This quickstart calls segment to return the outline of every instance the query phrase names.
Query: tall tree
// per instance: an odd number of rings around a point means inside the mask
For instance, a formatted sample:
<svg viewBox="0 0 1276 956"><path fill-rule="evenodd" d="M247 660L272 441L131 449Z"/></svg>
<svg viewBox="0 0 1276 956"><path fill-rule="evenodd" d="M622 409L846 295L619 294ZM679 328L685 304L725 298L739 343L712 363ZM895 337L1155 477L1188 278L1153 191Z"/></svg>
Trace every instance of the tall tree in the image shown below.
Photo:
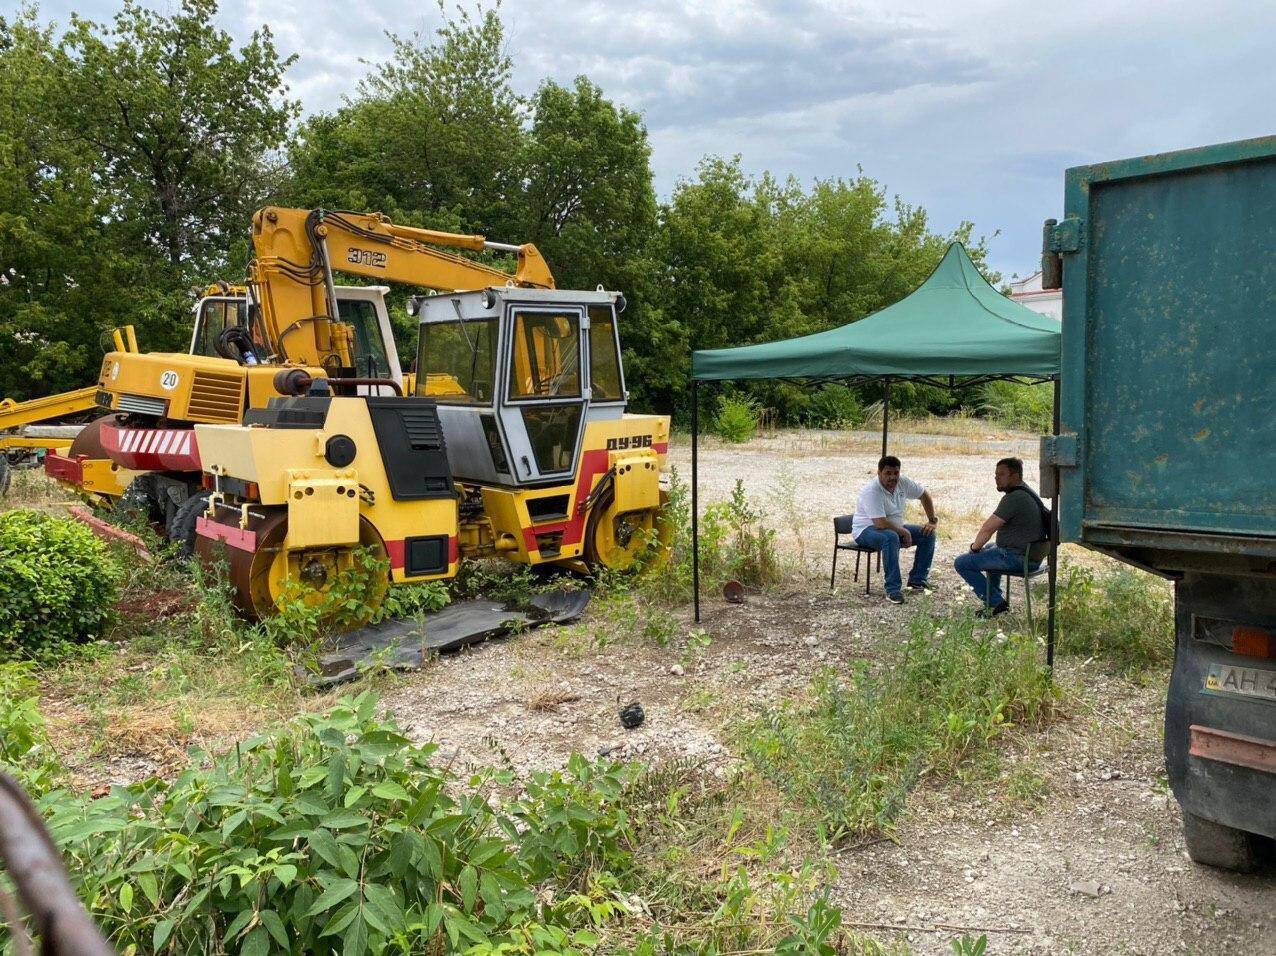
<svg viewBox="0 0 1276 956"><path fill-rule="evenodd" d="M495 10L459 11L449 18L440 0L445 22L432 34L388 35L394 53L388 61L373 64L352 98L336 113L312 117L303 126L289 156L293 176L287 193L302 204L379 210L403 220L434 227L498 234L511 223L508 192L519 186L512 176L522 146L525 103L511 88L512 63L505 47L503 26Z"/></svg>
<svg viewBox="0 0 1276 956"><path fill-rule="evenodd" d="M32 8L22 10L11 20L0 19L0 76L5 77L5 95L0 98L0 357L0 396L30 397L84 385L99 359L98 339L103 328L132 321L143 305L134 282L146 280L142 259L115 238L118 222L96 176L99 155L84 142L68 135L57 111L62 62L52 29L40 25Z"/></svg>
<svg viewBox="0 0 1276 956"><path fill-rule="evenodd" d="M851 180L816 181L808 190L792 178L782 183L768 174L756 179L744 173L738 161L708 156L700 165L695 179L681 181L661 213L664 276L662 301L665 320L684 333L688 349L716 348L775 340L819 331L854 321L903 297L920 283L937 264L951 238L970 244L971 224L964 223L949 237L930 232L925 211L898 201L891 207L881 186L862 174ZM749 388L789 421L801 416L806 399L803 390L759 384ZM660 399L675 408L685 382L685 359L669 391ZM982 240L970 247L972 258L981 263L985 252Z"/></svg>
<svg viewBox="0 0 1276 956"><path fill-rule="evenodd" d="M177 13L166 17L128 2L107 28L76 17L63 35L41 25L33 7L0 24L0 75L5 76L5 96L0 98L0 305L0 393L22 397L82 386L96 374L105 330L124 323L136 324L144 348L183 348L189 333L189 286L221 276L233 278L245 259L249 214L272 187L274 154L297 107L284 98L283 73L290 61L279 57L265 28L239 48L213 22L217 7L206 0L188 0Z"/></svg>
<svg viewBox="0 0 1276 956"><path fill-rule="evenodd" d="M248 218L276 184L272 160L299 108L285 97L283 76L296 57L281 58L265 25L237 48L230 34L215 25L216 0L182 0L179 11L167 16L127 0L108 27L76 16L61 44L66 64L59 91L64 100L67 131L99 151L105 185L118 218L133 223L139 240L157 249L171 265L190 278L224 263L229 244L244 235Z"/></svg>
<svg viewBox="0 0 1276 956"><path fill-rule="evenodd" d="M647 132L638 114L610 102L597 86L582 76L569 88L552 81L544 82L531 101L532 119L517 178L523 185L521 197L510 196L512 206L519 209L518 240L535 242L550 263L560 286L591 288L599 284L623 292L629 307L620 320L628 386L636 403L643 404L667 392L678 374L670 372L686 359L678 350L686 343L669 327L660 308L657 205L652 179Z"/></svg>

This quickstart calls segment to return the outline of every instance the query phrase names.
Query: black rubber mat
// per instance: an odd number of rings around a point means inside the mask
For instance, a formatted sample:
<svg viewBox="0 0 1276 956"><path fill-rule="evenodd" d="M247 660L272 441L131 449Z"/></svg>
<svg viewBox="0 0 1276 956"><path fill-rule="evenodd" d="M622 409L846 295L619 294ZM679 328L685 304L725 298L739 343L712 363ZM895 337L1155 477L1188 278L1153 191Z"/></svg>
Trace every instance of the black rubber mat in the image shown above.
<svg viewBox="0 0 1276 956"><path fill-rule="evenodd" d="M444 653L520 630L575 620L585 611L590 599L590 592L579 589L561 589L535 595L525 604L514 605L486 600L468 600L454 603L421 619L392 619L343 634L333 639L330 649L319 654L317 671L305 671L304 678L312 687L327 687L352 680L370 666L382 666L400 670L412 670L420 667L431 652Z"/></svg>

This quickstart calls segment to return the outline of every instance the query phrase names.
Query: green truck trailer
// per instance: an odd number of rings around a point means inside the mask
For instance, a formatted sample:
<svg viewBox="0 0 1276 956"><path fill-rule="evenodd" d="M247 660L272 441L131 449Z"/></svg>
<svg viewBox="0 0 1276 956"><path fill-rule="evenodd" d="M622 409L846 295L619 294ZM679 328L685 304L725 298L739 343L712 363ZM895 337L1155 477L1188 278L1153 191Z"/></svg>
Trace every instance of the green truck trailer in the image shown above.
<svg viewBox="0 0 1276 956"><path fill-rule="evenodd" d="M1252 870L1271 850L1276 831L1276 136L1076 168L1066 171L1064 219L1046 223L1043 268L1048 287L1062 287L1064 301L1060 433L1043 441L1042 461L1059 479L1061 540L1076 542L1173 580L1176 600L1176 657L1166 703L1165 746L1169 782L1183 812L1186 846L1195 861L1235 870Z"/></svg>

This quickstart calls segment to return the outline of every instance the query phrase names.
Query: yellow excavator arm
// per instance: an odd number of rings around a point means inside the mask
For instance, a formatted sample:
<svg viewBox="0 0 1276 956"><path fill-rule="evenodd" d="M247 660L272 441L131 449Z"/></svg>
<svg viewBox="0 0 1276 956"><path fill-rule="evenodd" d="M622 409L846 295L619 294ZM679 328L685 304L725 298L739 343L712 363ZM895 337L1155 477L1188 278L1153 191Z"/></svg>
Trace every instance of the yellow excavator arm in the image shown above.
<svg viewBox="0 0 1276 956"><path fill-rule="evenodd" d="M513 245L491 242L481 236L447 233L395 224L381 214L265 207L254 214L252 236L255 254L249 277L260 307L261 331L280 362L341 368L351 367L350 329L333 320L338 314L333 299L333 273L341 273L446 291L469 290L508 284L538 288L554 288L554 279L545 261L533 244ZM517 269L513 275L438 247L475 251L491 250L517 255Z"/></svg>

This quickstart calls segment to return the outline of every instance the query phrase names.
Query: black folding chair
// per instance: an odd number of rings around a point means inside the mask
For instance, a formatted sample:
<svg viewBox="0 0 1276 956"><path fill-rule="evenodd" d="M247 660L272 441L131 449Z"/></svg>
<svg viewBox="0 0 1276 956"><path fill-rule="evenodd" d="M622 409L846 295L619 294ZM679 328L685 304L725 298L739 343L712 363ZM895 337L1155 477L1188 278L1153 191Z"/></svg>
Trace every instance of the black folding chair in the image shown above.
<svg viewBox="0 0 1276 956"><path fill-rule="evenodd" d="M853 527L853 515L834 517L835 544L830 585L830 590L834 590L837 564L838 552L844 550L855 552L856 558L853 579L857 583L862 555L869 555L866 565L866 594L871 592L872 555L876 554L879 574L881 570L881 552L877 549L861 546L852 538L843 543L842 535L850 535Z"/></svg>

